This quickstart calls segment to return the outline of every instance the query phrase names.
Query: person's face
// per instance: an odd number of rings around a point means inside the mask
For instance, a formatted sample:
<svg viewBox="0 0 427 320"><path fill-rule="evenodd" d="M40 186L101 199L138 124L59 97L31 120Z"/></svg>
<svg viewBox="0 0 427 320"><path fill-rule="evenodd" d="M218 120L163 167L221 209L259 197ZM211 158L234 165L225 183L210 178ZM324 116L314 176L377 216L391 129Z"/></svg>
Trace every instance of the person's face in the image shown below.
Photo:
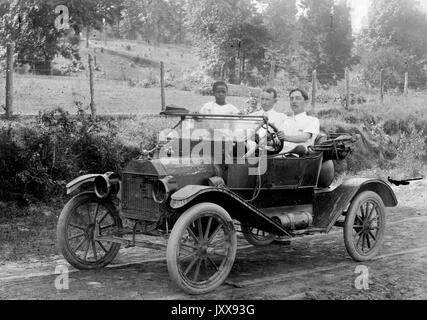
<svg viewBox="0 0 427 320"><path fill-rule="evenodd" d="M220 85L215 88L214 95L217 103L220 104L225 104L225 102L227 95L227 89L224 85Z"/></svg>
<svg viewBox="0 0 427 320"><path fill-rule="evenodd" d="M301 113L305 112L306 101L305 101L303 96L302 96L301 92L297 91L295 93L294 91L290 97L290 104L291 108L295 115L301 114Z"/></svg>
<svg viewBox="0 0 427 320"><path fill-rule="evenodd" d="M261 105L264 111L269 111L273 108L277 101L276 97L275 99L274 97L274 93L262 92L260 99Z"/></svg>

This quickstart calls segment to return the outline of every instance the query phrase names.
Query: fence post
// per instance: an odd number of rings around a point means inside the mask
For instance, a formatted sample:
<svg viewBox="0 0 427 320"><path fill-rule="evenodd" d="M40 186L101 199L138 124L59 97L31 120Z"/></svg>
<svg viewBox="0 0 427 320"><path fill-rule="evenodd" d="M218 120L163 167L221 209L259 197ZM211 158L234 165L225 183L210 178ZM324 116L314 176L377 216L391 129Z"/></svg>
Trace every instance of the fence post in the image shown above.
<svg viewBox="0 0 427 320"><path fill-rule="evenodd" d="M317 70L314 70L312 73L312 111L315 112L316 103L317 89Z"/></svg>
<svg viewBox="0 0 427 320"><path fill-rule="evenodd" d="M166 107L165 94L165 82L164 65L164 61L160 62L160 75L161 93L161 107L162 112L165 111Z"/></svg>
<svg viewBox="0 0 427 320"><path fill-rule="evenodd" d="M405 72L405 76L404 89L404 94L407 95L408 95L408 91L409 79L409 73L407 72Z"/></svg>
<svg viewBox="0 0 427 320"><path fill-rule="evenodd" d="M13 114L13 71L14 73L13 66L14 64L13 59L14 49L14 45L13 43L9 43L8 45L7 43L7 56L6 77L6 99L5 104L6 118L9 119Z"/></svg>
<svg viewBox="0 0 427 320"><path fill-rule="evenodd" d="M350 88L350 73L348 68L346 68L345 71L346 90L346 109L349 109L351 105Z"/></svg>
<svg viewBox="0 0 427 320"><path fill-rule="evenodd" d="M90 33L91 31L89 26L87 26L86 33L86 48L89 48L89 43L90 43L89 39L90 37Z"/></svg>
<svg viewBox="0 0 427 320"><path fill-rule="evenodd" d="M91 114L95 119L96 115L96 108L94 98L94 85L93 66L93 60L92 55L89 54L88 57L89 69L90 87L90 97L91 95L90 103Z"/></svg>
<svg viewBox="0 0 427 320"><path fill-rule="evenodd" d="M382 105L384 101L384 69L381 69L380 76L380 101Z"/></svg>
<svg viewBox="0 0 427 320"><path fill-rule="evenodd" d="M273 56L273 55L271 56L270 67L269 82L269 86L273 86L274 84L275 72L276 66L276 62Z"/></svg>

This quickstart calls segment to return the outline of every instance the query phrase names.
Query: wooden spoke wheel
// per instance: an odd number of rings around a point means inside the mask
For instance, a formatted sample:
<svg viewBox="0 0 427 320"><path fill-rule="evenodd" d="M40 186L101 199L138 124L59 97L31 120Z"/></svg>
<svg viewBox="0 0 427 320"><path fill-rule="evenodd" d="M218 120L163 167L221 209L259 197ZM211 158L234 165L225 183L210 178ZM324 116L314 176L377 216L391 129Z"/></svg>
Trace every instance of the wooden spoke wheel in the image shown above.
<svg viewBox="0 0 427 320"><path fill-rule="evenodd" d="M203 203L195 206L186 211L178 220L175 224L169 239L167 249L167 264L169 273L172 279L181 289L190 294L203 294L214 290L224 282L229 275L235 259L237 248L237 239L233 221L227 212L219 206L211 203Z"/></svg>
<svg viewBox="0 0 427 320"><path fill-rule="evenodd" d="M242 224L241 229L242 227L242 232L246 240L251 244L255 246L267 246L271 244L275 241L277 237L274 235L259 229L250 226L246 224Z"/></svg>
<svg viewBox="0 0 427 320"><path fill-rule="evenodd" d="M102 268L111 263L116 256L120 248L120 244L95 240L95 225L99 227L100 235L106 235L111 233L113 229L121 228L122 224L121 220L113 204L108 200L101 200L92 193L85 193L75 197L66 205L62 211L58 222L57 231L58 244L60 251L66 260L73 266L82 270L89 270Z"/></svg>
<svg viewBox="0 0 427 320"><path fill-rule="evenodd" d="M344 239L346 248L349 254L354 260L359 262L368 261L375 257L378 253L382 244L383 240L386 222L385 219L385 208L382 200L380 196L373 192L367 191L358 195L353 201L346 216L344 228Z"/></svg>

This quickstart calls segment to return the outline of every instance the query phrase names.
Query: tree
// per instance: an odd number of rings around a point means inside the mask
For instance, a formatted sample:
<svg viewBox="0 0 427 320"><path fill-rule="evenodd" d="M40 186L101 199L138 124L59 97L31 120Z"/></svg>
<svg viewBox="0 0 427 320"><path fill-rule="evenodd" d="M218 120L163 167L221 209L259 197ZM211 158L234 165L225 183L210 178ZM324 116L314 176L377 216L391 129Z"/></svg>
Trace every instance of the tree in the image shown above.
<svg viewBox="0 0 427 320"><path fill-rule="evenodd" d="M158 43L162 42L181 41L183 38L183 21L184 13L183 8L185 0L166 1L168 0L125 0L123 3L121 31L123 35L131 39L135 39L138 35L142 35L147 40L154 41Z"/></svg>
<svg viewBox="0 0 427 320"><path fill-rule="evenodd" d="M0 19L0 43L3 47L9 42L14 42L18 61L23 62L27 62L36 67L36 69L48 72L52 61L57 53L61 51L59 40L61 34L57 29L53 27L56 16L55 15L54 7L46 1L38 0L22 0L9 3L5 14Z"/></svg>
<svg viewBox="0 0 427 320"><path fill-rule="evenodd" d="M270 34L273 41L274 48L279 49L281 53L288 54L292 47L298 42L297 16L297 9L296 0L269 0L265 2L267 6L263 14Z"/></svg>
<svg viewBox="0 0 427 320"><path fill-rule="evenodd" d="M245 79L247 73L258 64L263 63L264 56L270 37L267 29L253 2L241 0L188 0L186 10L187 13L186 22L192 41L208 72L215 77L224 77L224 70L228 70L227 75L228 80L232 83L239 83Z"/></svg>
<svg viewBox="0 0 427 320"><path fill-rule="evenodd" d="M421 9L418 2L414 0L377 0L372 2L370 10L369 23L368 27L362 32L358 39L359 47L358 49L361 55L366 77L372 84L376 84L376 77L372 74L374 70L379 73L380 69L384 69L388 70L387 84L391 87L403 86L403 76L406 71L410 72L411 76L417 79L418 84L421 86L427 83L427 77L426 73L427 67L427 39L425 35L427 28L427 18Z"/></svg>
<svg viewBox="0 0 427 320"><path fill-rule="evenodd" d="M78 36L83 29L86 28L87 47L89 47L90 30L92 29L101 30L103 27L104 19L106 23L113 24L115 15L121 7L117 4L117 1L111 0L64 0L63 4L68 7L70 15L70 25Z"/></svg>
<svg viewBox="0 0 427 320"><path fill-rule="evenodd" d="M320 82L334 83L344 77L344 69L352 62L352 51L354 40L352 35L351 16L351 9L344 0L337 3L332 0L301 0L301 7L303 14L300 19L301 31L302 31L301 40L302 47L311 54L313 63L312 69L317 69Z"/></svg>

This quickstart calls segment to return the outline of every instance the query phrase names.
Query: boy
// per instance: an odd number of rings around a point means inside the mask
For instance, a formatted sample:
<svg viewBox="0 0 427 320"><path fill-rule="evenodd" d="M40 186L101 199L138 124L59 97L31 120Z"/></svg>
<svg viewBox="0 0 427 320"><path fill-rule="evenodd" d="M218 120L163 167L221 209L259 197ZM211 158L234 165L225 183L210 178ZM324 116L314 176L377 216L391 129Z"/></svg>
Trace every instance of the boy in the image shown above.
<svg viewBox="0 0 427 320"><path fill-rule="evenodd" d="M226 99L228 91L228 85L224 82L220 81L214 83L213 87L213 91L215 98L215 102L210 102L204 105L201 109L199 113L201 114L220 115L235 115L239 114L239 110L234 106L226 102Z"/></svg>

